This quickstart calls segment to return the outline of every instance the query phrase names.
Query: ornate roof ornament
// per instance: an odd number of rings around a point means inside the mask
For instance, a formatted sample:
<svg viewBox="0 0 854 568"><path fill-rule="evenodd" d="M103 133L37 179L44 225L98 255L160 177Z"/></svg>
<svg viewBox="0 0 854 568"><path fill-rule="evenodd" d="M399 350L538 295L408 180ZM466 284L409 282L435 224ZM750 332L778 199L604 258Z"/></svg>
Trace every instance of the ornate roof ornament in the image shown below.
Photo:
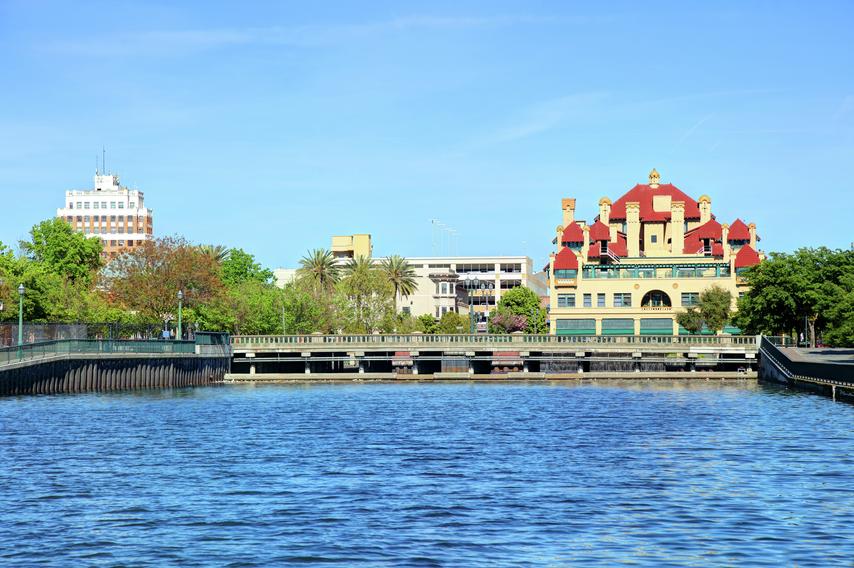
<svg viewBox="0 0 854 568"><path fill-rule="evenodd" d="M658 188L660 180L660 175L654 167L649 174L649 186L652 188Z"/></svg>

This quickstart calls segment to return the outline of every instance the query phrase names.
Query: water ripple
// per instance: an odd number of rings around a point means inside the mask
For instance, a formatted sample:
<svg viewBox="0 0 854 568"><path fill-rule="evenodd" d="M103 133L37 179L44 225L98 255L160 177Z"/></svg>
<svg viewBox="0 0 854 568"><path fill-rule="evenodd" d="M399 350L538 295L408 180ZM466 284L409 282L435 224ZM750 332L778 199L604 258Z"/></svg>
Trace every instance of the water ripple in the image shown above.
<svg viewBox="0 0 854 568"><path fill-rule="evenodd" d="M638 382L600 385L364 385L297 387L239 387L133 393L28 397L0 399L0 565L253 566L312 564L422 566L635 565L851 566L854 545L854 407L744 382L719 384Z"/></svg>

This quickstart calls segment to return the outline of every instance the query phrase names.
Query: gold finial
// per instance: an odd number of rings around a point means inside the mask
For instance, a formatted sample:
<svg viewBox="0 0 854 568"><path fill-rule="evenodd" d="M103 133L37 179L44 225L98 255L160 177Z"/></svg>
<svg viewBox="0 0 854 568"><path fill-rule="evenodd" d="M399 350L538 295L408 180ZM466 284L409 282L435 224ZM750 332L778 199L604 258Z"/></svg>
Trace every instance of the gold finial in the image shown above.
<svg viewBox="0 0 854 568"><path fill-rule="evenodd" d="M658 187L660 179L660 175L654 167L649 174L649 183L650 187Z"/></svg>

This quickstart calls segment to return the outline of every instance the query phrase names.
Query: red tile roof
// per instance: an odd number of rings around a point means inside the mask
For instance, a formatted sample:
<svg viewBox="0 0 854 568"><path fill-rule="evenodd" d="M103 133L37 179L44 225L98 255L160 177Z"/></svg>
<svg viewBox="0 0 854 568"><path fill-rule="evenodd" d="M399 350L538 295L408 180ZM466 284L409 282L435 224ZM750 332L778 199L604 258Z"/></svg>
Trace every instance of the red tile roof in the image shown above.
<svg viewBox="0 0 854 568"><path fill-rule="evenodd" d="M603 240L610 241L610 228L599 220L597 220L590 228L590 241L599 241Z"/></svg>
<svg viewBox="0 0 854 568"><path fill-rule="evenodd" d="M562 242L584 242L583 232L582 228L577 222L573 222L564 229L562 236Z"/></svg>
<svg viewBox="0 0 854 568"><path fill-rule="evenodd" d="M554 262L554 270L567 270L578 269L578 257L571 249L564 247L556 256Z"/></svg>
<svg viewBox="0 0 854 568"><path fill-rule="evenodd" d="M709 221L687 232L686 237L690 236L699 239L711 239L722 240L722 225L714 219L710 219Z"/></svg>
<svg viewBox="0 0 854 568"><path fill-rule="evenodd" d="M611 208L610 219L617 220L626 220L626 202L640 202L640 221L665 221L670 219L670 211L659 212L653 211L653 197L657 195L669 195L672 201L685 201L685 219L698 219L700 215L698 202L671 184L661 184L654 188L643 184L638 184L614 202Z"/></svg>
<svg viewBox="0 0 854 568"><path fill-rule="evenodd" d="M617 242L608 242L608 250L615 255L619 257L624 257L628 256L627 249L627 240L625 235L619 232L617 234ZM601 255L601 246L599 242L592 243L588 252L588 260L597 260Z"/></svg>
<svg viewBox="0 0 854 568"><path fill-rule="evenodd" d="M745 241L750 240L750 234L749 227L744 222L737 218L731 225L729 229L728 238L729 241L737 241L741 240Z"/></svg>
<svg viewBox="0 0 854 568"><path fill-rule="evenodd" d="M735 268L743 268L753 266L759 264L760 260L758 253L749 245L743 245L735 256Z"/></svg>

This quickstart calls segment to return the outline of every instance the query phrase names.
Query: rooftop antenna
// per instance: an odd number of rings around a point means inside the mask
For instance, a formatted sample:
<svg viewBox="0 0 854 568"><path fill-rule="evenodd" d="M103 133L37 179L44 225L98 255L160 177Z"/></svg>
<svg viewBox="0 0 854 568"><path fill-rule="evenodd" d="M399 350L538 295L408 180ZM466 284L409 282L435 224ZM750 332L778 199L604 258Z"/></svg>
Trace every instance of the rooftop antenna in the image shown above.
<svg viewBox="0 0 854 568"><path fill-rule="evenodd" d="M99 165L97 157L97 153L96 155L96 175L99 175Z"/></svg>
<svg viewBox="0 0 854 568"><path fill-rule="evenodd" d="M107 171L105 165L105 147L102 146L102 169L105 175Z"/></svg>

